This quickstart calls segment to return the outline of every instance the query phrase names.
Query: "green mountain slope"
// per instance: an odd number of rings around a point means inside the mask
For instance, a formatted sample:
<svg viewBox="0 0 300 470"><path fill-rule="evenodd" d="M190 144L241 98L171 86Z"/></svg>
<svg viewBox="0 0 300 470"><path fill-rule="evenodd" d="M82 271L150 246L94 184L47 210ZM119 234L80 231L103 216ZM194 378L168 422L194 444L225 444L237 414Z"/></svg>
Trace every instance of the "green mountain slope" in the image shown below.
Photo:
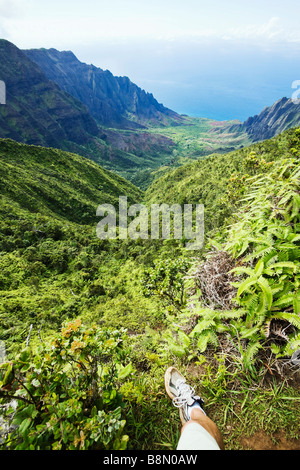
<svg viewBox="0 0 300 470"><path fill-rule="evenodd" d="M293 154L293 149L298 152L299 146L299 138L295 131L291 129L271 139L225 154L213 154L208 157L180 167L167 173L153 182L146 192L145 197L148 204L157 203L204 204L206 213L205 221L207 230L220 226L233 210L230 204L234 204L234 195L229 202L225 193L230 190L238 195L238 186L241 178L252 175L257 171L261 171L262 165L261 161L265 161L266 167L268 163L278 159L285 155Z"/></svg>
<svg viewBox="0 0 300 470"><path fill-rule="evenodd" d="M218 424L228 450L248 447L244 440L249 431L288 436L288 446L299 433L299 372L288 365L295 349L300 347L299 250L299 177L300 129L289 131L274 139L228 155L216 155L176 170L171 181L165 175L147 200L160 203L164 190L167 202L198 200L200 192L218 230L215 240L209 240L202 253L188 255L180 242L153 240L100 240L96 238L93 211L99 202L116 201L121 191L129 196L131 202L141 201L144 195L130 184L81 157L69 153L2 140L0 167L2 195L0 225L0 341L4 340L10 362L0 367L1 405L24 384L27 402L19 400L18 419L20 426L7 444L12 448L66 449L95 448L94 430L101 434L95 446L107 445L106 434L112 416L125 421L129 450L162 450L176 448L180 432L179 416L164 391L163 376L168 365L174 364L183 371L189 383L200 389L209 416ZM109 353L116 342L118 330L125 327L127 331L118 345L123 347L117 359ZM28 340L30 347L16 356ZM87 327L98 333L97 342ZM107 326L112 330L103 337L102 332ZM231 268L239 268L235 279ZM224 223L227 216L231 221L231 227ZM107 420L95 420L97 413ZM185 177L180 179L179 169Z"/></svg>
<svg viewBox="0 0 300 470"><path fill-rule="evenodd" d="M0 139L0 185L2 197L19 204L22 208L32 212L38 212L56 217L63 218L81 224L94 223L97 205L104 203L117 204L119 195L127 195L129 201L138 201L141 197L141 191L122 178L102 168L94 162L74 154L55 149L31 146L20 144L8 139Z"/></svg>
<svg viewBox="0 0 300 470"><path fill-rule="evenodd" d="M114 243L100 240L96 237L96 227L99 219L96 215L97 206L105 202L118 206L119 196L126 195L131 204L141 201L142 193L130 183L93 162L80 156L55 149L32 146L18 143L8 139L0 139L0 186L1 190L0 209L0 340L5 340L7 351L17 342L23 341L31 323L35 328L43 322L45 331L57 328L65 317L72 318L84 310L88 313L94 312L99 303L99 296L107 300L113 290L112 280L125 261L114 263Z"/></svg>
<svg viewBox="0 0 300 470"><path fill-rule="evenodd" d="M48 146L63 146L70 149L71 144L85 144L94 136L98 136L99 130L95 121L90 115L87 108L80 102L60 89L57 85L47 79L39 67L29 59L24 53L11 43L5 40L0 40L0 77L5 82L7 92L6 105L0 107L0 120L1 138L6 137L33 144Z"/></svg>

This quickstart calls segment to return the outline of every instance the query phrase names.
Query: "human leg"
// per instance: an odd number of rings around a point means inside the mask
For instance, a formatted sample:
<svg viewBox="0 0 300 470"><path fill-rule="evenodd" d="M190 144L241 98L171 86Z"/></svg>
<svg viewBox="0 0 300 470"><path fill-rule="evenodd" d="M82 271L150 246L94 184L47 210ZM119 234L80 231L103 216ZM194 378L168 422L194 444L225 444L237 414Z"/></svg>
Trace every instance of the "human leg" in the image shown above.
<svg viewBox="0 0 300 470"><path fill-rule="evenodd" d="M180 417L182 425L181 436L178 445L178 449L200 450L211 449L217 450L224 449L224 443L220 431L216 425L206 414L203 408L204 401L196 395L194 389L187 384L185 379L179 371L175 367L170 367L165 374L165 388L174 405L179 409Z"/></svg>
<svg viewBox="0 0 300 470"><path fill-rule="evenodd" d="M190 430L187 430L188 426L194 423L199 425L210 434L216 442L220 450L224 450L224 444L222 436L219 429L215 423L198 407L194 407L191 412L191 419L185 423L182 427L181 432L181 436L183 436L185 432Z"/></svg>

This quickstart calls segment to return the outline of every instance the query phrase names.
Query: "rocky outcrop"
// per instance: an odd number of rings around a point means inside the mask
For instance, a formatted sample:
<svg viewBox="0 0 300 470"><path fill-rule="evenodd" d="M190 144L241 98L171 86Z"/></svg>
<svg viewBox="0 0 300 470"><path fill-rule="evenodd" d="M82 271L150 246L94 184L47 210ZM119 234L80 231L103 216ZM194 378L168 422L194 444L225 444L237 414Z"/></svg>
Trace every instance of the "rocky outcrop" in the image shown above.
<svg viewBox="0 0 300 470"><path fill-rule="evenodd" d="M295 102L291 99L285 97L279 100L269 107L265 107L261 113L252 117L250 117L243 123L232 126L231 131L246 132L252 141L252 142L256 142L272 138L273 137L290 128L300 126L300 104Z"/></svg>

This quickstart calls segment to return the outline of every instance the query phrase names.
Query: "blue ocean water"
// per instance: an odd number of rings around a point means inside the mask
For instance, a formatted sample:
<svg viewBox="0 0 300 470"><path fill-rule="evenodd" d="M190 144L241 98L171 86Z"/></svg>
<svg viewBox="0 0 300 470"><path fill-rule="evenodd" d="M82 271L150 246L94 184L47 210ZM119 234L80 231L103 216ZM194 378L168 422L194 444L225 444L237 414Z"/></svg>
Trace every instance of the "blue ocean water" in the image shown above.
<svg viewBox="0 0 300 470"><path fill-rule="evenodd" d="M115 75L129 77L131 81L153 95L161 103L179 113L218 120L228 120L237 119L241 121L260 113L265 106L269 106L283 97L291 98L293 92L292 83L296 80L300 80L300 46L292 43L249 44L236 41L186 41L182 40L164 41L137 42L126 41L91 47L78 47L79 60L90 60L97 66L109 70Z"/></svg>

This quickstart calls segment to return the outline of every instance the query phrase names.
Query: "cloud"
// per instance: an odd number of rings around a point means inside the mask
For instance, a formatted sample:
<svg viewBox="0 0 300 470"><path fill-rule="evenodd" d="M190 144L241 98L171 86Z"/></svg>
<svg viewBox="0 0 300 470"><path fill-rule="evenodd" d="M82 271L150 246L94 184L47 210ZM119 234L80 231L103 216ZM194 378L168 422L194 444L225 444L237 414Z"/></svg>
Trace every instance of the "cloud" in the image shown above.
<svg viewBox="0 0 300 470"><path fill-rule="evenodd" d="M23 0L0 0L0 37L5 38L9 40L14 41L14 36L11 32L12 26L16 20L24 18L26 14L32 3L32 0L25 1Z"/></svg>
<svg viewBox="0 0 300 470"><path fill-rule="evenodd" d="M79 14L80 6L74 7L74 13L67 14L65 9L56 8L56 0L51 7L47 2L45 9L34 0L0 0L0 33L2 27L7 33L8 39L24 48L33 47L45 47L70 48L81 44L92 45L96 42L106 44L113 41L117 42L135 39L142 40L151 40L175 42L181 39L183 43L236 40L250 43L267 42L300 43L300 33L297 27L288 21L284 24L280 16L270 16L266 21L259 23L254 23L253 18L239 17L235 22L240 26L234 27L234 19L229 23L222 20L220 12L212 19L211 15L207 16L208 22L204 21L203 17L187 17L187 13L180 19L177 11L167 17L163 9L160 16L151 10L147 11L131 10L125 8L112 11L110 6L99 12L99 5L93 16L88 8L85 13Z"/></svg>
<svg viewBox="0 0 300 470"><path fill-rule="evenodd" d="M271 17L268 21L262 24L250 24L243 27L233 28L229 29L223 36L223 39L229 40L233 40L262 41L268 41L272 42L276 41L285 42L289 42L292 40L296 42L299 41L300 43L300 36L298 31L292 30L287 30L281 26L281 19L278 17Z"/></svg>
<svg viewBox="0 0 300 470"><path fill-rule="evenodd" d="M286 17L282 11L278 10L271 15L265 11L248 16L241 10L226 21L229 12L217 10L214 16L209 10L200 15L198 10L192 15L187 2L186 13L182 8L182 17L176 8L167 15L164 7L159 11L149 7L146 12L138 1L130 0L127 6L120 0L112 2L95 2L88 0L86 10L82 10L83 4L74 2L74 11L71 10L71 0L65 0L60 8L58 0L39 2L35 0L0 0L0 35L23 49L41 47L74 50L86 48L86 56L94 60L88 50L96 48L103 50L115 49L111 61L123 62L122 55L126 56L126 61L130 60L126 48L130 49L133 42L155 53L155 58L162 56L166 58L174 54L176 50L185 48L185 54L190 55L189 50L193 48L205 48L208 52L218 46L228 48L239 46L248 47L257 46L264 50L285 49L289 55L300 48L300 32L295 19ZM93 3L95 8L94 14L90 7ZM118 8L112 9L112 3L115 8L117 2ZM121 54L116 51L123 50Z"/></svg>
<svg viewBox="0 0 300 470"><path fill-rule="evenodd" d="M29 5L28 2L24 2L24 0L0 0L0 17L3 18L10 18L21 17L26 11Z"/></svg>

